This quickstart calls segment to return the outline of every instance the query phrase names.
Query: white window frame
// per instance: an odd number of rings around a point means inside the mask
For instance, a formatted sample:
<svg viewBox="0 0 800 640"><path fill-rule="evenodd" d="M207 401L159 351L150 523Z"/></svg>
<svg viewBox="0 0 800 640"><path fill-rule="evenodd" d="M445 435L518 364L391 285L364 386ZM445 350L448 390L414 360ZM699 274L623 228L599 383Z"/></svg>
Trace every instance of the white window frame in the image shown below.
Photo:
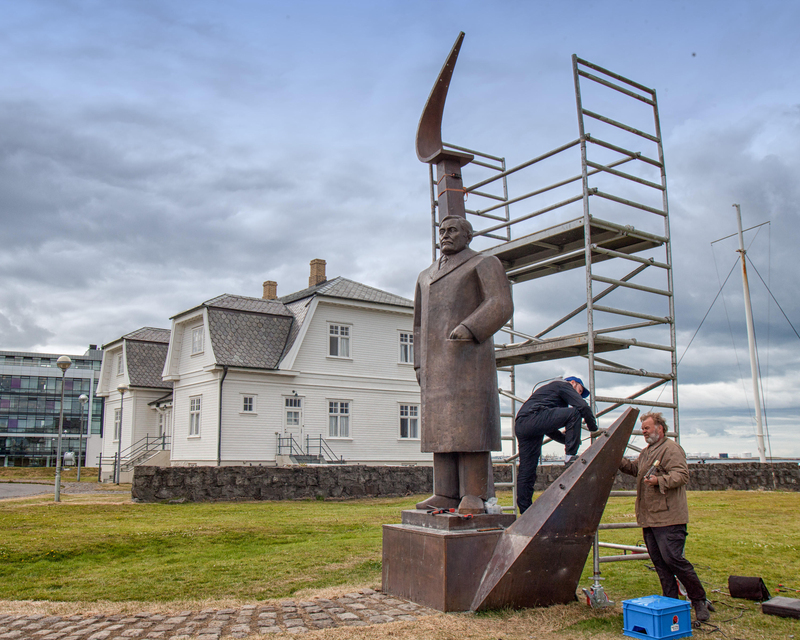
<svg viewBox="0 0 800 640"><path fill-rule="evenodd" d="M189 428L188 437L192 438L196 437L200 437L200 431L202 412L202 395L189 397Z"/></svg>
<svg viewBox="0 0 800 640"><path fill-rule="evenodd" d="M123 351L121 350L117 356L117 370L116 375L121 377L124 373L124 366Z"/></svg>
<svg viewBox="0 0 800 640"><path fill-rule="evenodd" d="M420 438L420 405L411 403L401 403L399 406L399 439L404 441L407 440L414 440L418 441ZM406 423L406 434L404 437L403 432L404 420ZM408 435L413 431L416 435Z"/></svg>
<svg viewBox="0 0 800 640"><path fill-rule="evenodd" d="M204 352L204 325L191 328L191 355L196 355Z"/></svg>
<svg viewBox="0 0 800 640"><path fill-rule="evenodd" d="M114 425L114 433L113 442L117 442L120 438L122 425L121 424L122 411L121 408L115 408L114 411L113 423Z"/></svg>
<svg viewBox="0 0 800 640"><path fill-rule="evenodd" d="M352 401L348 400L332 399L328 401L328 437L332 439L351 439L351 409Z"/></svg>
<svg viewBox="0 0 800 640"><path fill-rule="evenodd" d="M245 393L240 394L241 400L240 407L240 413L251 415L257 415L257 394Z"/></svg>
<svg viewBox="0 0 800 640"><path fill-rule="evenodd" d="M327 336L327 357L332 358L352 360L352 325L341 323L329 322Z"/></svg>
<svg viewBox="0 0 800 640"><path fill-rule="evenodd" d="M414 335L413 332L405 331L400 331L399 336L399 363L404 364L414 364L414 346L413 339Z"/></svg>

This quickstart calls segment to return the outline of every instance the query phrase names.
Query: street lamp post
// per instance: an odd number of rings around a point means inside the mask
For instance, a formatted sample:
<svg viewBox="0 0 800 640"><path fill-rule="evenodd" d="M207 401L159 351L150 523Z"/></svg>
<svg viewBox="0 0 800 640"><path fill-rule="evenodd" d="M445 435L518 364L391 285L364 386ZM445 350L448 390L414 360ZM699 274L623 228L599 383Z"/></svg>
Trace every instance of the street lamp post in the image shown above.
<svg viewBox="0 0 800 640"><path fill-rule="evenodd" d="M115 482L118 486L120 483L121 461L121 444L123 428L123 419L124 397L125 392L129 389L128 385L124 384L119 384L117 389L120 394L120 414L119 429L117 435L118 443L118 447L116 465Z"/></svg>
<svg viewBox="0 0 800 640"><path fill-rule="evenodd" d="M81 394L78 399L79 399L81 411L80 420L79 443L79 449L77 473L77 481L80 482L81 476L81 462L83 450L82 444L83 442L83 422L84 408L89 399L87 395Z"/></svg>
<svg viewBox="0 0 800 640"><path fill-rule="evenodd" d="M64 405L65 377L66 372L70 367L73 361L65 355L58 358L56 364L62 371L62 375L61 396L57 446L57 452L54 501L60 503L60 489L62 458L62 439L63 427Z"/></svg>

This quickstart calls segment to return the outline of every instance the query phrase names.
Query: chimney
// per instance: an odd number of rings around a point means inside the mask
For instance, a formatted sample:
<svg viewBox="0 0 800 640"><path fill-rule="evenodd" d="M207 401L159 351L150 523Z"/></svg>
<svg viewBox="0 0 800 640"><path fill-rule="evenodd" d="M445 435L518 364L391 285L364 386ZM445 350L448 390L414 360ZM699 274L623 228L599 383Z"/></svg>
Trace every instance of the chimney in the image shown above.
<svg viewBox="0 0 800 640"><path fill-rule="evenodd" d="M321 259L313 259L310 263L309 287L313 287L326 281L326 261Z"/></svg>
<svg viewBox="0 0 800 640"><path fill-rule="evenodd" d="M264 281L263 284L263 293L262 298L266 300L273 300L277 299L277 282L273 281Z"/></svg>

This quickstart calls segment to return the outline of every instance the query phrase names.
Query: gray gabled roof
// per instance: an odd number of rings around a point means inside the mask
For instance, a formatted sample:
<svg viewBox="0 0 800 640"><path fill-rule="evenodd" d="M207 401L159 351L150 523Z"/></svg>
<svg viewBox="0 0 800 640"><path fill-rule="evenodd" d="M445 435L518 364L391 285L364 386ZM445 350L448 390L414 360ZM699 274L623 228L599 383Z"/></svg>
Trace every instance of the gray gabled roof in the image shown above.
<svg viewBox="0 0 800 640"><path fill-rule="evenodd" d="M222 365L266 369L277 369L284 351L293 322L292 314L286 310L283 316L217 308L212 308L208 310L209 331L217 364Z"/></svg>
<svg viewBox="0 0 800 640"><path fill-rule="evenodd" d="M162 375L168 351L168 344L157 342L131 341L126 346L127 368L131 386L161 389L172 389L172 382L162 381Z"/></svg>
<svg viewBox="0 0 800 640"><path fill-rule="evenodd" d="M310 299L303 299L286 304L287 309L293 313L295 320L292 325L290 333L288 337L284 353L287 353L292 347L298 335L306 317L310 303Z"/></svg>
<svg viewBox="0 0 800 640"><path fill-rule="evenodd" d="M128 340L138 340L152 342L169 343L171 331L169 329L165 329L149 327L144 327L121 337Z"/></svg>
<svg viewBox="0 0 800 640"><path fill-rule="evenodd" d="M217 365L264 369L277 369L283 357L294 343L305 320L311 298L318 295L335 298L413 308L411 300L343 278L338 277L296 293L275 300L226 294L211 299L193 308L172 317L178 317L204 307L208 309L209 334Z"/></svg>
<svg viewBox="0 0 800 640"><path fill-rule="evenodd" d="M230 294L226 293L206 301L196 306L181 312L171 317L173 319L205 307L210 308L218 308L257 313L263 313L273 315L292 316L280 301Z"/></svg>
<svg viewBox="0 0 800 640"><path fill-rule="evenodd" d="M131 386L161 389L171 389L173 384L162 380L162 374L167 354L170 335L170 330L150 327L145 327L125 335L120 339L125 341L126 365Z"/></svg>
<svg viewBox="0 0 800 640"><path fill-rule="evenodd" d="M285 307L282 302L275 300L268 300L261 298L250 297L227 294L222 295L207 301L203 303L203 306L240 311L245 311L264 314L292 317L292 314Z"/></svg>
<svg viewBox="0 0 800 640"><path fill-rule="evenodd" d="M304 290L279 298L280 301L286 304L315 295L323 295L328 297L384 304L409 308L413 308L413 302L408 299L356 282L341 277L337 277Z"/></svg>

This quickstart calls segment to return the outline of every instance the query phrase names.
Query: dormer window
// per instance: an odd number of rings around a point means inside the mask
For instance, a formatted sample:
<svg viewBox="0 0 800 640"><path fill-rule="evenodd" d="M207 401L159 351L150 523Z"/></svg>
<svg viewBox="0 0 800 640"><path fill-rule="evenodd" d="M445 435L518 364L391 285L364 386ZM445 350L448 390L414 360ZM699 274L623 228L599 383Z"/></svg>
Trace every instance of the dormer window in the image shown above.
<svg viewBox="0 0 800 640"><path fill-rule="evenodd" d="M202 353L204 349L204 330L202 325L193 329L192 330L192 345L191 352L194 356L194 354Z"/></svg>

